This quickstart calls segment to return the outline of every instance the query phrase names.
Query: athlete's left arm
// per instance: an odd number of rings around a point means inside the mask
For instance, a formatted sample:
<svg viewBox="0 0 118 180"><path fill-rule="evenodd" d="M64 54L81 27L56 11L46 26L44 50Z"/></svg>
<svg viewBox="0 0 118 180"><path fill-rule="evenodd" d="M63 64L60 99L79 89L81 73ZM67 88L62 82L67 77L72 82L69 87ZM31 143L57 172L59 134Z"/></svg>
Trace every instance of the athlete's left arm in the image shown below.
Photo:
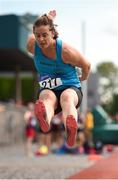
<svg viewBox="0 0 118 180"><path fill-rule="evenodd" d="M73 66L74 66L78 67L82 69L82 76L80 78L81 81L83 81L87 79L89 75L90 71L90 65L91 67L90 63L79 51L72 47L64 43L62 45L62 58L65 63L70 64Z"/></svg>

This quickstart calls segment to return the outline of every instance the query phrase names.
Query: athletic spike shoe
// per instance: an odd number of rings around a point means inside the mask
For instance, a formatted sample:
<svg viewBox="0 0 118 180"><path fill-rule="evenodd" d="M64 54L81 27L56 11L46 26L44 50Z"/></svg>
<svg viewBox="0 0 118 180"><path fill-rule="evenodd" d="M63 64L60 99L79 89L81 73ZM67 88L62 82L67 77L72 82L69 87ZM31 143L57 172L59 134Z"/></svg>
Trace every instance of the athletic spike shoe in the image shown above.
<svg viewBox="0 0 118 180"><path fill-rule="evenodd" d="M76 141L77 131L78 127L77 123L75 119L72 115L68 115L70 116L67 116L66 123L67 137L67 145L71 147L74 146L74 145Z"/></svg>
<svg viewBox="0 0 118 180"><path fill-rule="evenodd" d="M39 122L41 130L45 133L49 131L50 129L50 127L47 121L46 120L46 112L44 104L41 100L37 100L35 104L35 107L34 111L35 109L35 114L37 118L37 119Z"/></svg>

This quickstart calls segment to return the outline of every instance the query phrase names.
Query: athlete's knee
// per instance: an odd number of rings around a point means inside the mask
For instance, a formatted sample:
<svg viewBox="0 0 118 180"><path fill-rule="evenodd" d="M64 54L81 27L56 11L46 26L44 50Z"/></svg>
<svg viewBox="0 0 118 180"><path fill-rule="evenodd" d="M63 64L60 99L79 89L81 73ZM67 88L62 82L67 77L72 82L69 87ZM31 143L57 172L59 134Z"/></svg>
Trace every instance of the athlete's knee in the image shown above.
<svg viewBox="0 0 118 180"><path fill-rule="evenodd" d="M63 91L60 97L60 103L62 107L65 103L66 104L72 105L76 106L78 102L78 98L76 92L73 90L69 89L64 91Z"/></svg>
<svg viewBox="0 0 118 180"><path fill-rule="evenodd" d="M42 92L44 91L41 92L39 98L43 100L55 100L56 99L55 94L51 91L45 90L47 91Z"/></svg>
<svg viewBox="0 0 118 180"><path fill-rule="evenodd" d="M60 97L60 102L62 105L65 101L66 103L70 102L71 98L72 98L71 94L67 93L68 92L63 92Z"/></svg>

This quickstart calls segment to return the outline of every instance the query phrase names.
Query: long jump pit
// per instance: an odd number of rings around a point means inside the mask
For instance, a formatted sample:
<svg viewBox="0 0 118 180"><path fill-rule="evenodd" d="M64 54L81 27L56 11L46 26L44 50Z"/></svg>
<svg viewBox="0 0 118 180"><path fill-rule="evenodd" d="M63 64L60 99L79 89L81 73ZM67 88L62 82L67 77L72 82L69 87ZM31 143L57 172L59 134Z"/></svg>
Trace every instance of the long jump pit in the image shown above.
<svg viewBox="0 0 118 180"><path fill-rule="evenodd" d="M96 163L88 168L85 169L67 178L68 179L95 179L93 180L98 179L107 179L111 180L114 179L118 179L118 148L114 148L116 149L111 153L110 154L109 156L101 158L100 160L96 161Z"/></svg>

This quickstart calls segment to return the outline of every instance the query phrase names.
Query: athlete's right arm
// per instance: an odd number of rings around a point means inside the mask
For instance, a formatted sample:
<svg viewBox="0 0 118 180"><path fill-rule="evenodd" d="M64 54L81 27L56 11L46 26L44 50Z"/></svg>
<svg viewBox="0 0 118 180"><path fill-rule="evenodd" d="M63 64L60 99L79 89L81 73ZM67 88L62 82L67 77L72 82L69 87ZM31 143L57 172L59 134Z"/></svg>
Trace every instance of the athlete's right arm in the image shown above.
<svg viewBox="0 0 118 180"><path fill-rule="evenodd" d="M31 34L28 39L27 42L27 51L31 53L32 54L34 54L35 40L35 38L33 34Z"/></svg>

